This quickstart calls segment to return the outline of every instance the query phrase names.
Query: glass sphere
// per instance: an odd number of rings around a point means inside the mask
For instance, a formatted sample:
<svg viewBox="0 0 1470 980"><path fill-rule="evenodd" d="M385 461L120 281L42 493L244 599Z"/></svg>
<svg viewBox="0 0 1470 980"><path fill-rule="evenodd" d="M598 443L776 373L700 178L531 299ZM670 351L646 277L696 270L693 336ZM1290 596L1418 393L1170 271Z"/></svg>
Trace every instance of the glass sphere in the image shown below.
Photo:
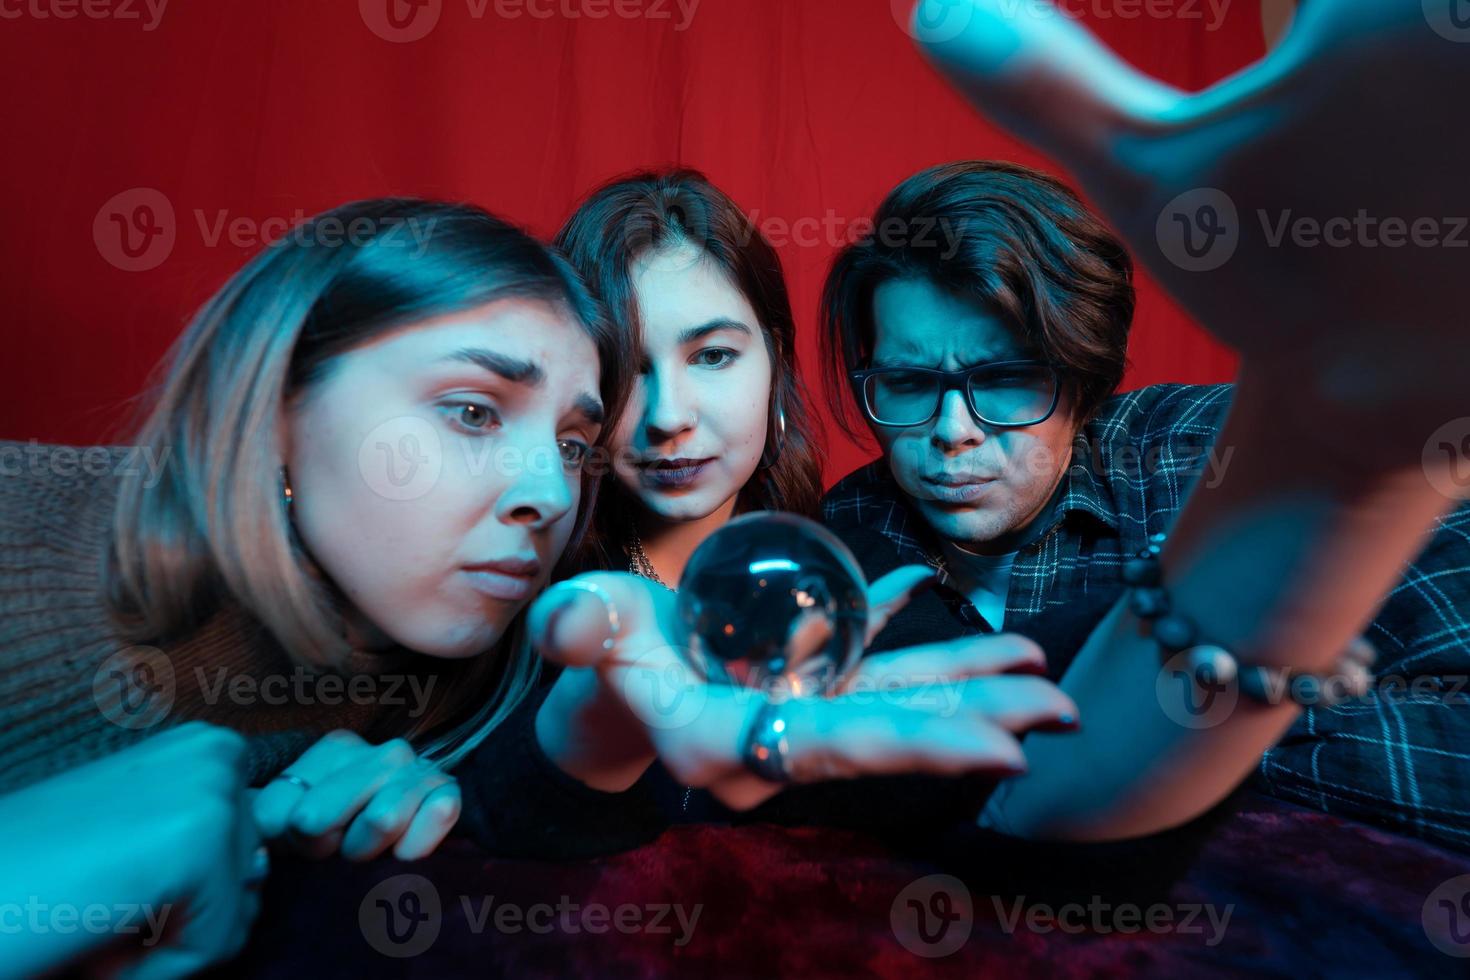
<svg viewBox="0 0 1470 980"><path fill-rule="evenodd" d="M861 658L868 615L866 580L853 554L834 534L811 520L788 513L762 512L735 518L705 540L691 557L680 580L677 608L684 644L694 669L709 682L753 687L788 696L821 694L831 690Z"/></svg>

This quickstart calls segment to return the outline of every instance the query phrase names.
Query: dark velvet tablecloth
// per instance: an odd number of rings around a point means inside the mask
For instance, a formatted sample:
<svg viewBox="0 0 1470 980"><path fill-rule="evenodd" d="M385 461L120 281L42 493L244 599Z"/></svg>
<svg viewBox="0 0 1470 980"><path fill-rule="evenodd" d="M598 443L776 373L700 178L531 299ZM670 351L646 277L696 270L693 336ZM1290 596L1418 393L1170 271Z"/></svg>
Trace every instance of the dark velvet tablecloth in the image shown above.
<svg viewBox="0 0 1470 980"><path fill-rule="evenodd" d="M453 840L428 860L414 864L278 861L263 896L264 910L245 953L221 975L257 977L610 977L931 976L1166 977L1470 976L1470 939L1470 856L1252 795L1186 856L1182 876L1165 886L1114 886L1078 870L1057 886L1057 867L1044 874L991 873L1000 863L926 840L924 856L861 834L817 828L684 826L635 851L598 860L564 863L488 859L466 840ZM1125 859L1150 864L1147 850Z"/></svg>

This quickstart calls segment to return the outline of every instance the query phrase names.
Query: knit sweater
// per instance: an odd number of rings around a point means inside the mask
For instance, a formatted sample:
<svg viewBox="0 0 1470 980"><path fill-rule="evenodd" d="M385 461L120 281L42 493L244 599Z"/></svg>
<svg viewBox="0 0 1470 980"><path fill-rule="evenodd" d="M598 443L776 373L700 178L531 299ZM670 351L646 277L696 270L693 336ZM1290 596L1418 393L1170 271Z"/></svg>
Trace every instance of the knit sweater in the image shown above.
<svg viewBox="0 0 1470 980"><path fill-rule="evenodd" d="M137 451L119 447L80 448L0 441L0 794L115 751L185 721L198 719L233 728L247 735L252 783L262 784L295 759L320 736L339 727L370 735L390 717L403 717L399 700L412 704L412 679L422 688L428 682L420 672L404 671L395 696L378 677L354 679L308 672L295 666L264 626L238 604L227 601L208 611L202 625L180 640L152 647L135 645L119 634L104 600L103 577L117 495L129 469L147 472ZM377 663L403 665L403 658L373 658Z"/></svg>

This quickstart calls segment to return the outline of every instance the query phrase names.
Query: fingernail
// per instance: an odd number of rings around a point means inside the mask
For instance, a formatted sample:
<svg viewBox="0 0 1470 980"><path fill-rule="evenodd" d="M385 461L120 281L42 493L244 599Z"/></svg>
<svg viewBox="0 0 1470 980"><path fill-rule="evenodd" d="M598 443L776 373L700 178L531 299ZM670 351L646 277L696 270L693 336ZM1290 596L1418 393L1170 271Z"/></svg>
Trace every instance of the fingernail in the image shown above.
<svg viewBox="0 0 1470 980"><path fill-rule="evenodd" d="M611 649L614 645L614 636L619 632L620 622L616 608L605 590L593 584L573 580L556 583L548 593L561 590L564 595L553 597L556 603L548 615L542 630L542 639L555 643L556 627L566 614L581 607L587 615L596 617L602 623L603 649Z"/></svg>
<svg viewBox="0 0 1470 980"><path fill-rule="evenodd" d="M1066 713L1059 716L1054 720L1039 726L1038 730L1045 732L1074 732L1080 729L1080 721L1072 713Z"/></svg>
<svg viewBox="0 0 1470 980"><path fill-rule="evenodd" d="M564 614L579 601L580 595L571 595L566 602L555 606L551 609L542 625L540 639L544 641L554 641L557 626Z"/></svg>

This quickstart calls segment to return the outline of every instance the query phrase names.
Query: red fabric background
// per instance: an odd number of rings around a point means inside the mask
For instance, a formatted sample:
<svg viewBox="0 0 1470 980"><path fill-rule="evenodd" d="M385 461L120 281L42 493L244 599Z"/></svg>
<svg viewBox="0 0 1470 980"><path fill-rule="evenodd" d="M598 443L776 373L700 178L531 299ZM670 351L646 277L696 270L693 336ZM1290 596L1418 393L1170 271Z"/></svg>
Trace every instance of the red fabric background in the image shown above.
<svg viewBox="0 0 1470 980"><path fill-rule="evenodd" d="M7 94L0 185L7 227L0 239L0 290L8 370L0 395L0 437L88 443L112 438L126 404L193 310L259 245L256 228L355 198L399 193L473 200L548 236L578 198L602 179L631 168L677 162L699 167L763 222L831 221L842 236L901 178L936 161L993 156L1056 168L970 112L918 58L893 11L907 0L701 0L689 23L670 0L543 0L417 0L440 17L425 38L403 44L385 40L368 27L394 0L172 0L155 22L143 0L0 0L0 80ZM1205 0L1168 0L1169 17L1147 17L1135 0L1070 0L1094 29L1134 64L1184 88L1201 88L1260 56L1264 48L1257 0L1228 5L1217 28ZM1228 380L1235 359L1193 325L1144 278L1127 385ZM174 245L160 265L127 272L108 262L108 201L135 188L156 188L173 208ZM781 247L813 379L816 299L836 241L823 231ZM833 481L870 455L832 432L827 478ZM247 232L213 238L223 216Z"/></svg>

